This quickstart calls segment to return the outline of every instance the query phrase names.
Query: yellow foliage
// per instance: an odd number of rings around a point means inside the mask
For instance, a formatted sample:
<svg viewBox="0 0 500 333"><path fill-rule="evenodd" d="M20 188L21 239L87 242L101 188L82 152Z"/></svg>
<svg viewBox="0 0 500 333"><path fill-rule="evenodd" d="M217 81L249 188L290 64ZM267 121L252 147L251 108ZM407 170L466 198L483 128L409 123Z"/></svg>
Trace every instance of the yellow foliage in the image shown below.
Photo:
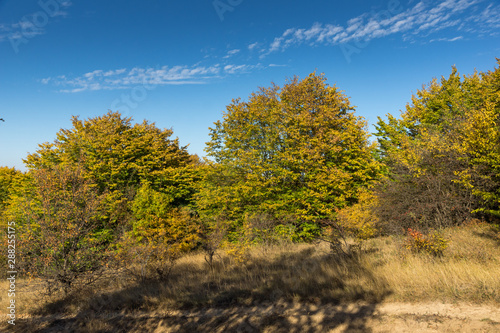
<svg viewBox="0 0 500 333"><path fill-rule="evenodd" d="M274 85L251 94L246 102L238 98L228 105L221 121L217 121L210 131L211 140L207 144L206 151L214 160L206 170L207 176L198 196L198 202L202 214L211 215L223 214L242 223L245 212L266 212L278 220L291 216L295 220L298 232L302 232L305 238L313 237L318 230L310 227L335 213L335 209L345 206L356 199L357 189L380 176L381 166L374 158L375 147L369 144L365 119L356 115L348 97L336 87L327 85L324 76L313 73L301 80L297 77L292 78L282 87Z"/></svg>
<svg viewBox="0 0 500 333"><path fill-rule="evenodd" d="M355 237L360 240L365 240L374 237L377 231L376 227L378 220L374 209L378 204L378 200L374 193L367 189L362 189L359 194L359 199L357 203L349 207L344 208L337 211L337 219L339 226Z"/></svg>
<svg viewBox="0 0 500 333"><path fill-rule="evenodd" d="M408 182L407 193L420 186L422 196L430 196L424 189L438 190L442 199L461 198L461 206L470 214L479 211L492 217L500 217L500 193L497 185L500 179L500 117L499 113L500 97L498 93L500 85L500 68L490 71L462 77L454 66L448 78L442 77L440 82L436 79L416 93L399 120L389 114L387 123L380 119L377 125L379 141L381 145L380 154L390 167L391 179L395 182ZM427 216L440 215L449 220L457 220L455 210L444 213L443 206L448 205L439 199L437 203L429 205L434 211ZM416 198L415 202L424 202L425 198ZM406 208L400 215L406 213Z"/></svg>
<svg viewBox="0 0 500 333"><path fill-rule="evenodd" d="M225 250L226 254L230 256L236 263L241 264L242 264L248 261L249 257L249 247L247 243L245 242L225 242L223 245L223 249Z"/></svg>

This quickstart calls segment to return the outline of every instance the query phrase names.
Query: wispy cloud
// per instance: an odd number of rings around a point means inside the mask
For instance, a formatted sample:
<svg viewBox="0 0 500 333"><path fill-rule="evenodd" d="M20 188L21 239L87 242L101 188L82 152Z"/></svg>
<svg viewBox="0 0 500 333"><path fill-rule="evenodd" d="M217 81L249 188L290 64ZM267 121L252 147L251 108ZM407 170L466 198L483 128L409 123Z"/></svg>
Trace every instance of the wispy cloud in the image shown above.
<svg viewBox="0 0 500 333"><path fill-rule="evenodd" d="M458 37L450 38L443 38L433 39L429 41L432 42L443 42L441 41L448 42L452 42L460 40L464 39L463 38L463 36L456 36Z"/></svg>
<svg viewBox="0 0 500 333"><path fill-rule="evenodd" d="M68 16L67 9L72 5L72 1L66 1L62 2L55 2L51 3L39 2L40 9L39 11L27 14L22 17L15 23L0 23L0 42L11 40L18 40L23 38L27 38L29 39L45 33L45 27L49 21L50 18L57 17L64 17Z"/></svg>
<svg viewBox="0 0 500 333"><path fill-rule="evenodd" d="M249 64L241 65L230 65L232 64L224 66L224 72L227 74L239 74L248 73L252 71L254 69L261 67L261 64L253 65L247 65Z"/></svg>
<svg viewBox="0 0 500 333"><path fill-rule="evenodd" d="M490 4L485 8L477 15L473 16L469 18L469 22L473 22L479 26L479 28L476 28L474 32L478 32L486 34L491 33L491 30L495 30L494 34L498 35L500 26L500 5ZM471 27L466 27L466 29L471 29Z"/></svg>
<svg viewBox="0 0 500 333"><path fill-rule="evenodd" d="M229 51L228 51L226 55L222 58L226 59L231 57L236 54L240 52L240 49L234 49Z"/></svg>
<svg viewBox="0 0 500 333"><path fill-rule="evenodd" d="M390 12L386 10L377 14L366 13L350 19L343 25L315 23L309 28L291 28L284 31L282 35L275 38L266 47L260 47L261 59L271 53L284 50L292 46L305 44L314 45L335 45L357 41L365 42L390 35L401 33L404 40L409 40L423 36L428 36L442 30L453 27L458 31L471 32L489 32L494 35L496 29L500 27L500 5L491 3L485 7L485 2L481 0L446 0L436 4L431 2L421 1L409 8L386 15ZM253 49L257 44L251 44Z"/></svg>
<svg viewBox="0 0 500 333"><path fill-rule="evenodd" d="M229 64L224 66L220 64L216 64L209 66L194 65L192 66L174 66L172 67L164 66L157 68L145 68L137 67L130 69L125 68L110 70L94 70L72 78L65 75L54 77L49 77L40 79L41 84L50 84L59 88L58 92L73 93L85 91L127 89L139 85L146 85L150 86L167 85L205 84L211 79L220 78L227 75L246 73L260 66L260 64L254 65L249 65L245 64L239 65Z"/></svg>
<svg viewBox="0 0 500 333"><path fill-rule="evenodd" d="M248 50L252 51L253 50L256 48L258 48L256 47L260 44L257 42L253 43L248 45Z"/></svg>

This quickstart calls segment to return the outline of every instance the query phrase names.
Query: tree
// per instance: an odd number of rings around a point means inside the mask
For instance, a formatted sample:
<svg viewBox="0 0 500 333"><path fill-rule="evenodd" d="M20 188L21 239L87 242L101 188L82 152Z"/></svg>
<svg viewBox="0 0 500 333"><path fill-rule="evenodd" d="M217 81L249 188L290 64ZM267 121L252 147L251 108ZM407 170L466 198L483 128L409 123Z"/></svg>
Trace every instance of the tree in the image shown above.
<svg viewBox="0 0 500 333"><path fill-rule="evenodd" d="M15 221L18 235L16 249L22 259L20 263L21 267L27 274L45 279L50 290L62 286L66 293L76 284L84 281L88 283L93 282L98 271L102 270L105 264L106 250L109 245L107 231L102 228L102 218L105 194L99 195L95 186L90 180L85 178L82 168L60 165L50 168L43 168L31 171L24 181L23 187L17 189L17 194L12 196L5 216L7 221Z"/></svg>
<svg viewBox="0 0 500 333"><path fill-rule="evenodd" d="M274 84L268 88L262 88L250 95L248 102L237 99L227 106L223 121L217 121L214 128L210 128L211 139L207 144L206 152L213 160L206 169L206 176L198 200L198 205L204 214L216 216L221 214L233 220L241 220L245 212L266 213L279 220L293 217L299 230L310 228L312 233L318 232L318 220L332 217L336 209L356 202L358 190L379 175L380 165L374 160L374 146L369 144L365 121L354 115L354 109L345 95L335 87L328 86L323 75L313 73L301 81L296 77L290 80L281 88Z"/></svg>
<svg viewBox="0 0 500 333"><path fill-rule="evenodd" d="M21 172L14 168L4 167L0 167L0 212L4 212L3 211L8 200L12 189L16 182L16 179L20 177Z"/></svg>
<svg viewBox="0 0 500 333"><path fill-rule="evenodd" d="M154 190L149 183L145 183L140 188L132 203L133 218L132 227L122 245L126 248L124 252L130 265L130 257L134 257L141 268L141 278L151 271L159 278L163 279L167 277L173 265L180 256L196 247L199 242L200 227L196 214L187 207L180 207L174 204L176 199L170 193Z"/></svg>
<svg viewBox="0 0 500 333"><path fill-rule="evenodd" d="M77 163L83 155L85 159L85 171L89 173L99 186L100 191L106 189L110 191L122 190L131 184L138 185L141 179L153 181L157 180L157 175L169 167L173 168L183 166L189 163L190 157L185 147L179 147L179 139L170 140L173 131L169 129L162 130L145 120L140 124L132 124L132 118L124 118L117 112L109 112L105 115L81 121L76 117L72 118L73 129L61 129L57 134L57 139L52 143L39 144L40 148L35 154L29 154L25 161L26 165L31 169L36 169L42 166L48 165Z"/></svg>
<svg viewBox="0 0 500 333"><path fill-rule="evenodd" d="M84 161L84 174L94 182L99 194L106 193L107 217L112 229L117 222L126 220L129 213L129 202L133 199L135 191L146 181L155 189L167 189L176 192L175 187L180 189L175 195L178 204L186 204L194 191L189 183L192 179L184 177L197 165L197 158L190 155L187 151L187 147L180 147L178 139L169 139L174 132L170 129L160 129L146 120L139 124L132 124L132 118L123 118L120 113L110 111L106 115L88 119L84 121L80 120L76 116L72 118L73 127L69 129L61 129L57 134L57 139L52 143L41 144L36 152L29 155L24 161L30 170L35 170L58 165L78 165L80 160Z"/></svg>
<svg viewBox="0 0 500 333"><path fill-rule="evenodd" d="M389 114L387 122L379 118L377 127L382 156L390 169L389 177L379 192L382 219L402 228L421 226L426 227L438 227L459 224L471 217L471 213L480 213L489 218L500 216L500 167L500 98L497 93L500 88L500 72L498 68L492 71L461 77L454 66L448 78L442 78L439 83L435 78L427 87L425 86L414 95L399 120Z"/></svg>
<svg viewBox="0 0 500 333"><path fill-rule="evenodd" d="M7 233L8 222L6 215L6 211L9 205L12 196L14 195L15 189L19 187L19 185L25 177L23 173L19 171L14 168L4 167L0 167L0 235L1 239L0 243L6 250L8 247L8 241L9 241ZM7 265L7 252L4 251L4 253L0 255L0 264Z"/></svg>
<svg viewBox="0 0 500 333"><path fill-rule="evenodd" d="M82 121L73 116L71 129L61 129L53 143L43 143L34 154L29 154L25 161L30 175L34 179L20 196L10 204L11 215L21 228L29 230L25 245L38 250L29 253L38 257L32 263L37 266L35 271L46 273L39 260L54 261L47 269L57 272L57 279L69 288L79 271L87 271L102 264L102 252L95 253L95 261L85 257L97 250L115 249L114 259L127 257L123 262L129 267L132 259L130 250L141 252L138 259L149 264L154 262L155 269L159 276L166 276L172 264L179 255L195 246L198 235L196 218L188 214L203 164L196 155L190 155L186 148L179 145L179 140L170 138L173 133L171 129L161 129L146 121L134 125L131 118L124 118L117 112L109 112L105 115ZM67 174L68 170L77 170L77 180L82 182L80 196L87 196L88 204L81 198L56 197L63 189L55 188L51 180L57 171ZM72 235L69 226L60 225L72 209L78 214L79 209L91 215L98 202L99 214L88 217L80 229L86 232L86 236ZM51 240L56 249L50 259L39 239ZM70 257L71 265L62 267L58 258ZM72 178L59 179L59 183L67 184ZM91 252L83 252L82 244L87 244ZM33 211L34 217L26 218L26 211ZM50 215L40 213L51 210ZM59 238L64 244L56 243ZM46 183L39 181L48 178Z"/></svg>

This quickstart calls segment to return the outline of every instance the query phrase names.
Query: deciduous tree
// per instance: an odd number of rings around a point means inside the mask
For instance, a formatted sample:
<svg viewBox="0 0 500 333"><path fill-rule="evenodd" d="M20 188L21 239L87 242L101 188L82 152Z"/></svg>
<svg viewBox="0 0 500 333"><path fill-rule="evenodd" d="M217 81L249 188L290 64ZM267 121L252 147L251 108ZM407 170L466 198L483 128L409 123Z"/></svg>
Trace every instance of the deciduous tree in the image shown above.
<svg viewBox="0 0 500 333"><path fill-rule="evenodd" d="M242 219L245 212L266 213L277 219L293 217L300 229L310 228L313 233L318 231L316 221L331 217L337 208L356 202L358 189L377 177L381 168L374 158L374 147L369 144L365 121L354 114L354 109L349 100L339 89L327 85L324 76L313 73L301 81L296 77L287 82L282 88L276 85L252 93L247 102L236 98L227 108L222 121L217 121L210 131L211 140L207 144L206 152L213 160L207 168L207 174L198 201L201 210L209 214L226 216L234 220Z"/></svg>
<svg viewBox="0 0 500 333"><path fill-rule="evenodd" d="M25 181L22 189L18 189L17 194L11 200L5 216L7 220L16 222L17 250L19 254L19 266L25 273L45 279L50 290L62 286L67 293L75 284L84 281L91 282L96 278L96 274L105 266L106 249L109 245L107 231L102 224L103 206L105 194L99 194L91 180L85 178L83 168L64 165L58 165L50 168L43 168L31 171Z"/></svg>
<svg viewBox="0 0 500 333"><path fill-rule="evenodd" d="M435 79L416 93L399 119L389 115L387 122L379 118L377 127L382 156L390 168L390 175L379 193L380 202L385 221L392 221L401 228L422 226L427 227L439 227L461 223L470 217L473 212L480 213L489 218L500 217L500 127L500 72L498 68L492 71L461 77L454 67L450 76L439 81Z"/></svg>

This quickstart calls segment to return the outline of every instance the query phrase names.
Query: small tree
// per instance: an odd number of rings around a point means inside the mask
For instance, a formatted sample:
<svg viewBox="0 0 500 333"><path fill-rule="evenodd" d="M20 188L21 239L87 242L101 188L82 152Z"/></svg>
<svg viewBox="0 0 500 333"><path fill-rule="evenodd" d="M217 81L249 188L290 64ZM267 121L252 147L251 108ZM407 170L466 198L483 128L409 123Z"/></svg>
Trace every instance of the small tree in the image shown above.
<svg viewBox="0 0 500 333"><path fill-rule="evenodd" d="M31 275L40 277L46 280L49 291L61 286L66 292L79 283L92 283L106 264L106 251L108 244L108 236L102 228L101 217L104 195L98 195L94 184L83 176L83 171L81 167L72 168L65 166L56 166L32 171L23 196L17 196L11 203L10 218L16 221L19 231L18 246L23 267Z"/></svg>
<svg viewBox="0 0 500 333"><path fill-rule="evenodd" d="M228 229L228 223L223 219L219 217L215 217L211 220L203 223L203 229L201 235L201 240L202 248L205 253L205 260L213 273L214 265L214 258L218 249L219 249L224 240L227 235Z"/></svg>
<svg viewBox="0 0 500 333"><path fill-rule="evenodd" d="M457 148L457 138L450 133L447 137L433 131L419 128L420 134L418 140L403 140L401 151L391 153L391 174L375 188L378 204L375 210L385 231L402 233L409 228L417 228L425 231L434 228L438 229L455 225L459 225L471 217L471 212L477 208L477 199L473 194L470 187L463 186L462 176L469 171L468 157Z"/></svg>
<svg viewBox="0 0 500 333"><path fill-rule="evenodd" d="M129 254L135 256L140 266L140 278L144 278L153 272L159 279L166 279L177 259L183 254L197 246L199 241L200 227L197 217L188 207L175 207L175 196L170 191L165 192L153 189L149 183L145 183L139 188L132 204L133 219L132 227L127 236L128 243L123 254Z"/></svg>
<svg viewBox="0 0 500 333"><path fill-rule="evenodd" d="M329 243L331 248L334 253L348 256L352 256L356 249L360 249L364 241L376 235L379 219L376 213L376 208L379 204L377 198L371 189L362 189L359 194L359 200L356 204L338 210L335 218L324 221L323 234L323 240Z"/></svg>

